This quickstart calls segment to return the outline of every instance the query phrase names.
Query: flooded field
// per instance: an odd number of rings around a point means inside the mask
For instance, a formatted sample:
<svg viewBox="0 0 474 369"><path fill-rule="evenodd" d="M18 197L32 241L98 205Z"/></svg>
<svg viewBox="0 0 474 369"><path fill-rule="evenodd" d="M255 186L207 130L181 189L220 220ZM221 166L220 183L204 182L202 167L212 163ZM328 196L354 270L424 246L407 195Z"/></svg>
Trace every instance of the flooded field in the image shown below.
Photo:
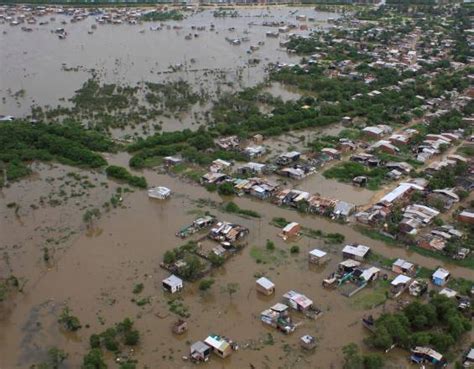
<svg viewBox="0 0 474 369"><path fill-rule="evenodd" d="M2 216L2 241L7 239L3 252L8 254L10 268L28 280L24 292L16 297L12 306L2 313L0 336L0 356L4 368L24 368L45 358L46 347L58 346L70 353L70 367L77 367L88 344L88 336L125 317L133 318L142 334L140 348L134 355L144 366L165 368L191 368L193 364L183 362L181 357L189 354L187 342L200 339L212 332L226 335L239 342L241 349L228 360L213 358L207 367L214 368L254 367L259 368L339 368L341 364L339 350L345 343L360 342L366 334L359 322L360 317L367 311L357 306L358 298L351 300L336 291L323 289L321 283L340 261L340 245L329 246L317 240L305 238L286 244L277 235L278 229L268 223L276 215L299 222L304 226L331 232L340 232L353 242L368 244L383 255L406 257L427 266L435 267L435 261L372 241L347 227L311 216L302 216L293 211L277 208L270 204L244 198L237 200L240 207L257 210L263 217L257 221L240 218L199 204L198 199L222 200L216 195L211 195L203 189L167 176L146 172L149 183L169 186L175 193L171 199L163 202L150 200L142 190L124 195L123 207L106 212L93 226L93 231L85 232L77 213L88 204L100 204L114 189L94 195L94 188L87 201L60 204L54 208L44 206L31 210L26 206L52 190L37 180L24 181L22 186L4 190L1 200ZM170 328L176 317L168 311L168 296L161 291L160 281L168 275L159 266L163 252L184 243L173 234L206 209L220 218L241 224L250 229L248 246L227 264L214 273L215 285L207 292L198 291L197 284L186 284L183 301L190 314L188 331L184 336L174 337ZM303 323L292 336L285 336L261 324L258 318L261 311L279 300L283 293L294 288L304 293L324 310L324 316L315 322L295 316ZM60 233L62 226L77 233L57 246L50 265L45 266L40 247L50 235L39 230L48 227ZM73 334L65 334L58 326L57 317L65 303L80 317L85 328ZM278 288L275 296L263 298L255 292L255 276L263 273L273 280ZM331 261L325 267L308 267L307 251L315 247L326 249L331 255ZM267 239L274 241L277 251L262 263L257 263L252 252L253 248L263 249ZM298 338L302 333L317 336L318 346L313 354L303 353L298 344ZM150 302L141 308L131 301L133 285L144 283L143 296L150 297ZM57 167L52 169L42 168L43 176L56 179L69 172L69 168ZM231 297L219 290L229 282L239 283L239 291ZM5 205L15 201L20 207L18 218L12 217ZM404 368L406 361L402 356L393 361L393 368ZM297 243L302 251L296 255L291 255L288 248ZM450 267L454 275L467 276L470 272ZM109 160L120 163L128 158L122 154Z"/></svg>
<svg viewBox="0 0 474 369"><path fill-rule="evenodd" d="M197 91L204 89L213 96L221 90L231 90L260 83L265 79L264 69L268 62L292 63L298 61L299 57L288 54L279 46L279 42L288 38L286 33L277 38L265 37L266 32L279 29L261 25L265 22L282 21L308 25L310 29L328 27L327 20L336 16L332 13L318 12L308 8L239 9L239 17L213 17L213 10L205 10L188 16L182 21L168 21L163 23L160 30L153 30L160 26L160 22L147 22L140 24L97 24L95 17L91 16L78 23L69 23L69 17L60 15L43 17L39 19L50 22L46 25L33 24L31 32L23 32L19 26L12 26L5 22L0 25L0 63L2 70L0 81L1 113L17 116L25 116L31 113L31 105L55 107L71 97L93 73L106 83L114 83L132 86L142 81L158 82L183 79L191 83ZM184 118L182 123L166 121L163 128L169 130L191 128L191 119ZM312 22L296 22L295 11L315 18ZM63 28L67 33L67 39L59 39L55 32L56 28ZM233 45L227 40L244 39L239 45ZM259 49L247 54L251 46L260 43ZM249 65L249 59L258 59L262 62L255 65ZM307 34L308 30L294 29L292 33ZM194 36L189 41L184 37L190 33ZM197 31L197 27L205 27L205 30ZM211 23L216 27L210 31Z"/></svg>

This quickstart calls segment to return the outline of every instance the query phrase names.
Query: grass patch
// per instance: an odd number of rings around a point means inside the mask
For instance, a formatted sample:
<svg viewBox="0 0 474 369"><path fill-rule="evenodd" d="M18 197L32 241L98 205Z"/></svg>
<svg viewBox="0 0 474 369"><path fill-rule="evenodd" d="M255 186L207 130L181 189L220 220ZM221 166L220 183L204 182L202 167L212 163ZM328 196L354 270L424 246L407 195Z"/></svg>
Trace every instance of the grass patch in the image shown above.
<svg viewBox="0 0 474 369"><path fill-rule="evenodd" d="M374 287L367 287L361 291L355 296L351 299L350 303L353 308L360 310L367 310L382 304L387 300L390 286L390 281L378 281Z"/></svg>
<svg viewBox="0 0 474 369"><path fill-rule="evenodd" d="M301 234L306 236L310 238L318 239L322 239L328 244L338 244L344 242L345 238L344 234L336 233L325 233L321 230L317 230L306 227L301 227ZM286 219L278 217L279 218L273 218L270 224L275 226L279 228L282 228L291 222Z"/></svg>
<svg viewBox="0 0 474 369"><path fill-rule="evenodd" d="M335 179L341 182L351 183L354 177L359 176L366 176L368 179L367 188L371 190L378 190L388 170L384 168L377 168L371 169L359 163L351 162L341 162L330 168L323 173L324 177L331 179Z"/></svg>
<svg viewBox="0 0 474 369"><path fill-rule="evenodd" d="M372 239L384 242L390 245L400 245L400 244L397 240L390 238L390 237L380 233L378 230L369 228L359 225L355 225L353 228L357 231L366 236Z"/></svg>
<svg viewBox="0 0 474 369"><path fill-rule="evenodd" d="M279 265L283 263L283 261L287 258L288 254L285 250L281 249L271 248L266 248L254 246L250 250L250 256L254 259L257 264L275 264Z"/></svg>
<svg viewBox="0 0 474 369"><path fill-rule="evenodd" d="M241 216L253 218L261 218L261 216L258 212L251 210L245 209L241 209L238 205L233 202L229 202L221 207L224 212L230 213L237 214Z"/></svg>
<svg viewBox="0 0 474 369"><path fill-rule="evenodd" d="M410 246L410 250L414 251L419 254L425 256L431 257L442 261L448 263L454 264L463 267L469 268L474 270L474 259L471 257L461 260L453 259L440 253L436 251L428 250L418 246Z"/></svg>

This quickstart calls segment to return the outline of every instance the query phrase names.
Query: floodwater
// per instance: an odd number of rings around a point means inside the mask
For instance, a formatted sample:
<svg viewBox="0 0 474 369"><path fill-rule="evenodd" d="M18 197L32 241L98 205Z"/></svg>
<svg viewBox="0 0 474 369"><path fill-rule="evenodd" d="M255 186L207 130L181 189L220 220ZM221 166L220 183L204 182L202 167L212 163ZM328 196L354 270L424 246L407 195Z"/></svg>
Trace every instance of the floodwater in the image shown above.
<svg viewBox="0 0 474 369"><path fill-rule="evenodd" d="M209 193L202 187L186 183L178 179L148 171L143 172L150 184L169 186L175 194L167 201L149 200L144 190L124 195L123 207L105 213L94 224L94 231L86 233L79 217L86 205L98 206L114 192L117 185L112 183L106 191L91 188L87 200L66 202L56 207L42 206L35 210L28 206L57 188L46 183L45 178L56 178L53 183L73 169L56 165L51 168L41 168L41 178L22 181L3 191L0 203L2 211L1 230L3 251L8 253L10 266L14 273L27 279L25 290L3 308L0 324L0 363L2 368L25 368L44 359L46 350L52 346L60 347L70 354L68 367L78 367L87 348L89 336L126 317L131 317L142 334L142 341L135 355L141 366L168 368L193 368L193 364L182 360L182 356L188 355L189 342L205 338L210 333L224 334L238 342L242 348L225 361L213 356L208 368L243 368L253 366L257 368L341 368L341 346L353 342L361 343L366 334L359 321L366 312L381 313L382 306L365 312L337 291L323 289L321 283L341 259L340 252L342 245L329 246L318 240L303 238L287 244L277 237L278 229L268 223L274 217L283 217L314 229L343 233L348 241L367 244L386 256L403 257L429 267L435 267L436 261L370 240L346 226L317 217L301 215L293 211L279 208L269 203L243 197L234 200L240 207L258 211L263 217L256 221L222 213L215 208L201 207L196 203L198 199L222 200L218 195ZM240 223L250 228L249 246L214 273L215 284L208 293L199 292L196 284L185 283L183 301L190 311L189 330L183 337L173 336L170 326L178 318L167 310L168 296L160 289L160 281L168 275L159 266L163 252L184 243L173 234L206 209L223 220ZM301 324L292 336L285 336L261 324L258 317L261 311L279 301L283 292L294 288L314 300L316 305L324 310L324 315L317 321L307 320L297 314L292 314ZM48 267L42 259L41 246L45 244L38 229L40 225L53 229L68 227L79 233L63 243L49 245L51 249L57 248ZM75 334L66 334L58 327L57 318L66 303L85 326ZM253 246L264 247L267 238L274 241L278 249L267 264L257 264L249 253ZM265 298L257 295L254 286L255 276L263 273L274 281L277 287L275 296ZM323 267L309 268L306 253L314 247L326 249L331 253L331 261ZM314 335L319 343L314 353L302 352L298 345L298 338L304 334ZM141 296L151 298L151 303L141 308L131 301L133 285L142 283L146 286ZM408 368L406 353L401 353L390 360L394 368ZM220 289L230 282L239 282L240 290L231 298ZM12 201L20 205L20 220L12 215L13 211L5 206ZM128 159L125 153L110 157L111 163L123 165ZM449 266L455 276L469 276L470 271ZM288 251L292 244L298 244L302 252L292 257ZM102 173L89 175L91 181L103 182ZM268 333L273 336L274 344L268 344ZM391 310L391 302L385 307ZM69 211L77 216L68 216Z"/></svg>
<svg viewBox="0 0 474 369"><path fill-rule="evenodd" d="M53 22L48 15L37 20L49 20L47 25L28 25L34 31L25 33L20 26L11 26L6 22L0 25L0 98L0 114L24 116L29 115L31 105L55 107L66 103L60 99L69 99L91 75L92 70L103 82L132 85L144 81L159 82L182 79L191 83L197 92L203 90L212 96L219 91L231 90L260 83L265 79L264 67L270 62L295 63L300 57L289 54L278 45L288 35L283 33L278 39L265 37L266 31L274 31L278 28L261 26L264 21L284 21L299 25L304 23L310 28L328 28L327 19L337 17L335 13L317 12L309 8L275 8L239 9L239 18L215 18L212 10L206 10L190 15L182 21L168 21L160 31L153 31L149 28L158 26L159 22L145 22L141 24L103 25L98 24L95 31L90 27L97 23L92 15L79 23L69 23L70 18L57 14ZM314 17L315 22L297 22L295 15L289 11ZM52 31L57 28L64 28L68 35L63 41ZM245 38L250 40L234 46L225 39ZM249 46L264 42L260 49L248 54ZM164 130L182 129L182 125L174 126L165 121ZM257 66L249 66L248 61L254 58L262 60ZM169 68L180 64L184 67L175 73ZM206 26L206 31L196 31L193 27ZM184 38L190 33L198 35L190 40ZM295 28L294 33L305 34L309 33ZM210 24L215 24L215 31L210 30ZM183 29L172 29L178 25ZM62 21L69 22L63 26Z"/></svg>
<svg viewBox="0 0 474 369"><path fill-rule="evenodd" d="M124 194L121 206L107 211L104 205L122 184L107 180L103 172L87 172L57 164L49 165L32 163L34 175L0 191L0 277L13 273L26 283L23 291L0 305L0 369L27 368L44 360L49 347L56 346L69 353L66 368L78 368L89 345L89 335L102 331L126 317L132 318L141 333L141 342L134 355L140 367L177 369L195 367L181 358L189 354L189 342L203 339L212 333L228 336L240 344L240 350L224 361L213 355L206 368L287 368L336 369L342 366L341 347L351 342L361 343L366 334L359 320L366 313L379 314L383 306L365 312L337 291L323 289L321 283L341 259L341 245L326 246L323 241L304 238L285 244L277 235L278 229L268 223L275 217L283 217L314 229L345 234L347 242L363 243L387 257L401 257L432 269L441 262L369 239L347 226L310 215L304 215L247 197L233 199L241 208L255 210L263 217L258 220L244 219L198 203L199 199L225 200L201 187L149 170L143 172L150 185L163 185L172 188L173 196L167 201L150 200L142 190ZM215 78L205 70L219 68L235 82L241 72L243 85L251 85L264 79L263 66L247 68L247 47L263 40L266 44L253 55L267 61L289 62L294 59L278 48L278 39L265 39L264 34L269 28L247 25L252 22L292 17L288 8L238 10L244 17L228 19L213 18L210 11L199 13L181 22L183 30L150 31L147 25L99 26L92 36L87 34L94 19L64 26L70 36L61 41L50 30L60 26L61 15L47 26L33 26L34 32L27 33L5 24L0 25L0 89L2 114L28 115L31 103L56 106L63 97L68 98L90 76L89 69L96 69L103 81L132 84L142 80L161 81L168 78L180 78L216 86ZM182 298L190 313L188 333L178 338L171 333L171 325L178 318L168 310L168 297L159 284L168 275L159 266L164 252L185 243L173 235L207 209L220 219L240 223L250 229L247 247L212 275L216 282L209 292L200 292L196 283L186 283ZM318 321L307 320L293 312L293 317L301 323L294 334L285 336L259 322L259 313L280 300L282 294L291 289L304 293L325 313ZM357 203L370 195L326 181L317 174L301 182L300 188L330 196L335 187L334 197ZM81 321L84 328L73 334L64 333L57 322L60 312L66 304ZM309 268L307 261L307 251L315 247L326 249L331 255L331 262L319 268ZM256 275L264 274L276 283L276 295L271 297L257 296L254 286ZM257 263L251 255L252 247L264 248L267 238L275 242L277 249L268 256L268 263ZM312 354L301 351L297 341L304 333L317 337L318 346ZM213 22L218 33L206 31L192 41L183 39L193 25L208 25ZM393 352L390 357L390 368L407 368L407 352ZM133 286L141 282L146 287L139 297L150 297L150 303L140 307L133 302ZM87 209L99 208L102 215L87 230L82 218ZM179 129L195 120L183 117L183 124L171 118L163 123L166 129ZM128 166L128 153L108 156L110 164ZM232 47L224 37L241 37L245 35L252 40L247 44ZM220 291L228 282L237 282L241 288L232 297ZM304 8L300 12L323 20L335 15ZM448 265L454 277L472 277L472 271ZM184 71L167 74L169 64L186 64ZM300 255L289 255L289 247L297 243L301 250ZM280 93L284 99L297 99L297 92ZM62 63L70 67L82 66L78 72L65 72ZM332 127L320 134L336 134L340 127ZM22 88L25 92L25 98L11 96ZM51 260L44 262L44 247L48 248ZM278 95L279 86L270 88ZM283 145L297 144L296 139ZM391 301L384 308L393 309ZM197 61L190 66L190 58Z"/></svg>

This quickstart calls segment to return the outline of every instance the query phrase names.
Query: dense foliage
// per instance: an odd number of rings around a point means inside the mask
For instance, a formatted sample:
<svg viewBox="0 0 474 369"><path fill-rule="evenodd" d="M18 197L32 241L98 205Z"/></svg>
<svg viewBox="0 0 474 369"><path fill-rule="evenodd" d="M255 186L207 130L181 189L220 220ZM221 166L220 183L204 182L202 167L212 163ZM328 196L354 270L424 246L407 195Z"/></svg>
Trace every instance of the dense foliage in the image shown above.
<svg viewBox="0 0 474 369"><path fill-rule="evenodd" d="M373 346L380 349L388 349L394 344L405 348L409 348L413 346L424 346L429 345L441 352L445 352L459 340L464 333L471 330L471 323L462 314L457 308L456 300L450 299L442 295L438 294L431 299L429 303L424 304L418 301L412 302L399 313L390 313L384 314L375 321L375 334L367 339L368 343Z"/></svg>
<svg viewBox="0 0 474 369"><path fill-rule="evenodd" d="M176 20L174 21L182 20L184 17L182 13L176 10L170 10L168 11L151 11L146 13L142 15L141 20L146 21L153 21L158 22L156 21Z"/></svg>
<svg viewBox="0 0 474 369"><path fill-rule="evenodd" d="M143 177L135 176L130 173L126 168L118 166L112 165L106 168L106 172L107 176L113 178L124 181L130 185L141 188L147 188L147 180Z"/></svg>
<svg viewBox="0 0 474 369"><path fill-rule="evenodd" d="M108 138L94 131L84 129L78 124L73 123L58 125L38 123L34 124L17 121L0 124L0 166L4 166L6 170L6 176L8 180L14 180L26 176L31 172L26 163L33 160L49 161L56 160L65 164L89 168L97 168L106 164L105 160L98 152L114 150L114 145Z"/></svg>

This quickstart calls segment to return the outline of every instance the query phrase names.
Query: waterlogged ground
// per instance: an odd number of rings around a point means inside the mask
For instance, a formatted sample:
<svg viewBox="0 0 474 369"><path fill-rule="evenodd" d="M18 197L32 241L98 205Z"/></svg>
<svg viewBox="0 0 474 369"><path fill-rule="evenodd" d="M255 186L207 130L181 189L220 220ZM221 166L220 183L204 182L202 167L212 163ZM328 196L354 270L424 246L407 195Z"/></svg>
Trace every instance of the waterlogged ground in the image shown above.
<svg viewBox="0 0 474 369"><path fill-rule="evenodd" d="M45 178L54 183L74 169L56 165L51 168L41 168L41 178L27 180L2 191L1 204L2 252L7 255L13 272L27 280L24 293L18 294L2 312L0 336L0 353L2 368L24 368L41 361L49 347L56 346L70 352L69 367L78 367L88 344L89 336L126 317L133 318L142 334L142 341L135 355L141 364L153 368L190 368L194 366L180 358L188 353L189 341L201 339L211 333L225 334L240 343L242 349L227 360L215 358L208 364L209 368L244 368L253 365L257 368L341 368L340 348L351 341L360 343L366 334L359 321L365 310L364 295L349 300L337 291L322 289L321 282L339 263L341 245L325 245L323 241L305 238L286 244L277 237L278 229L269 223L273 217L283 217L300 222L303 226L344 234L347 240L367 244L386 256L401 256L429 267L435 267L438 262L372 241L347 227L312 216L305 216L255 200L240 198L235 201L240 207L258 211L263 217L257 221L219 212L216 208L199 205L199 199L224 200L200 187L150 171L143 172L150 183L168 186L174 190L173 198L163 202L150 200L142 190L124 194L122 207L102 212L102 217L94 222L92 231L86 231L80 216L88 206L97 207L115 193L117 185L110 182L109 188L93 188L81 200L69 199L54 207L39 203L38 199L58 190L55 185L46 184ZM190 310L189 330L184 336L174 337L169 327L178 318L168 310L167 301L169 297L162 292L159 282L168 275L158 266L164 251L184 243L173 234L207 209L220 218L250 227L249 246L212 276L216 282L209 292L201 293L195 285L187 283L183 295L183 304ZM314 323L295 314L301 324L294 335L285 336L261 324L258 318L261 311L280 300L281 295L289 289L295 289L308 295L326 314ZM56 321L65 303L80 319L84 327L75 334L64 334ZM274 297L260 297L254 289L255 276L263 272L276 283L277 291ZM331 253L331 261L324 267L308 267L306 252L315 247L326 249ZM304 334L311 334L318 338L318 348L311 354L301 352L297 339ZM131 301L133 286L142 282L145 287L140 297L150 297L150 303L140 307ZM220 290L227 282L238 282L241 289L231 298ZM406 355L393 353L393 368L407 368ZM44 263L42 245L48 245L53 254L50 263ZM450 266L454 275L468 277L471 271ZM276 243L276 251L269 253L264 248L267 238ZM125 154L108 158L112 163L121 164L128 159ZM290 255L289 249L292 244L300 245L300 255ZM103 175L88 174L92 183L102 181ZM19 207L15 217L15 209L5 207L14 201ZM45 242L56 231L57 242ZM63 240L64 228L73 235ZM265 264L256 262L255 253L259 254ZM381 312L382 306L368 312ZM30 204L39 204L37 210L31 208ZM2 268L8 266L3 258Z"/></svg>
<svg viewBox="0 0 474 369"><path fill-rule="evenodd" d="M0 81L0 113L18 116L29 115L31 105L55 107L59 104L63 105L74 93L93 73L106 83L133 85L142 81L161 82L169 80L184 79L192 84L196 91L204 90L212 96L220 91L255 85L265 79L264 67L270 62L297 62L299 57L289 55L279 47L279 42L287 37L284 33L278 38L265 37L266 31L276 31L276 27L263 27L262 22L284 21L299 25L304 24L311 28L321 28L328 27L327 19L336 17L334 13L317 12L309 8L240 9L238 18L215 18L211 9L188 15L183 21L167 21L161 30L152 32L151 27L159 26L160 22L145 22L141 24L101 25L91 16L78 23L69 23L70 18L58 15L39 18L37 25L28 25L34 31L25 33L20 26L11 26L7 23L0 24L0 63L2 70ZM184 119L182 123L164 119L164 130L173 130L191 127L191 119ZM315 22L298 22L295 14L305 14L315 18ZM63 41L53 32L56 28L64 28L68 35ZM237 46L232 45L225 39L249 38ZM246 54L251 45L255 46L262 40L265 44L251 54ZM249 66L249 59L256 58L262 60L257 66ZM206 26L206 31L197 31L194 27ZM291 32L305 34L309 32L296 29ZM174 72L172 68L182 64L182 69ZM49 21L48 25L39 25L39 21ZM193 37L188 41L184 37L191 33ZM215 31L210 30L210 24L215 24ZM91 25L97 25L97 30L92 30ZM173 29L176 25L183 29Z"/></svg>

